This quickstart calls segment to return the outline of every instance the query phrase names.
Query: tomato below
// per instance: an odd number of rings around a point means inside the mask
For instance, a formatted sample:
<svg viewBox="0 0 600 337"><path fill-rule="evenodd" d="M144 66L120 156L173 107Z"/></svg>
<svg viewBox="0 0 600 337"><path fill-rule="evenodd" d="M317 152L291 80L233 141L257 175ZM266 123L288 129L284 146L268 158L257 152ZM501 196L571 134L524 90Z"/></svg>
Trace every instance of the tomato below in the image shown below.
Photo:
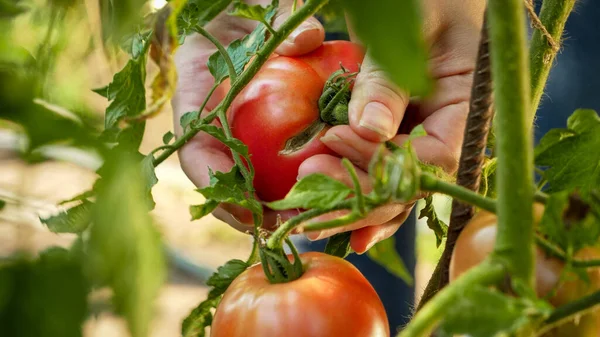
<svg viewBox="0 0 600 337"><path fill-rule="evenodd" d="M564 265L562 261L549 256L540 248L536 248L536 290L539 297L551 296L549 300L552 305L557 307L578 299L600 289L600 268L588 268L587 273L591 282L588 284L571 275L576 280L564 282L557 288ZM474 216L461 233L456 243L453 253L450 266L450 282L456 279L463 273L481 262L492 252L496 238L497 220L496 215L485 211L481 211ZM545 334L544 337L573 337L578 336L585 337L600 336L600 310L598 309L581 317L578 322L571 322L557 328ZM586 248L578 252L575 257L582 260L600 258L600 249ZM536 223L541 219L545 208L539 204L534 205L534 216ZM553 289L557 292L552 294Z"/></svg>
<svg viewBox="0 0 600 337"><path fill-rule="evenodd" d="M331 74L340 69L340 63L351 72L357 71L365 53L358 45L345 41L331 41L325 43L313 52L298 57L275 56L268 60L257 74L234 100L228 113L233 136L239 139L249 147L250 159L255 169L254 187L259 198L265 201L282 200L297 181L298 168L305 159L318 154L335 154L319 140L328 128L321 129L314 137L308 137L305 145L296 150L282 153L288 140L301 133L318 120L320 115L318 104L325 82Z"/></svg>
<svg viewBox="0 0 600 337"><path fill-rule="evenodd" d="M301 277L291 282L274 284L269 283L260 264L250 267L231 283L217 308L211 329L211 337L337 337L341 336L372 337L390 337L388 321L384 307L372 286L354 266L345 260L322 253L310 252L299 255L305 271Z"/></svg>

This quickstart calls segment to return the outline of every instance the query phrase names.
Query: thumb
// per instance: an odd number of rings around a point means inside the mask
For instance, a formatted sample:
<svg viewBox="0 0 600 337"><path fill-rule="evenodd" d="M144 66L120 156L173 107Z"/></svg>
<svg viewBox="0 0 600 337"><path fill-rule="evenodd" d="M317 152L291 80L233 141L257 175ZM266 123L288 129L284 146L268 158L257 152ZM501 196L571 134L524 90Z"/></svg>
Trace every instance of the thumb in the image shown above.
<svg viewBox="0 0 600 337"><path fill-rule="evenodd" d="M288 56L301 55L312 51L322 45L325 37L325 32L321 23L315 17L310 17L299 25L279 46L276 50L275 53ZM291 2L286 1L280 5L280 8L274 20L273 25L275 29L282 25L290 15L292 7ZM302 1L297 1L297 8L302 5Z"/></svg>
<svg viewBox="0 0 600 337"><path fill-rule="evenodd" d="M395 136L402 120L409 101L409 95L400 89L388 79L384 71L376 64L372 60L367 53L367 55L364 60L354 86L349 104L348 111L350 125L355 132L365 139L376 142L388 140Z"/></svg>

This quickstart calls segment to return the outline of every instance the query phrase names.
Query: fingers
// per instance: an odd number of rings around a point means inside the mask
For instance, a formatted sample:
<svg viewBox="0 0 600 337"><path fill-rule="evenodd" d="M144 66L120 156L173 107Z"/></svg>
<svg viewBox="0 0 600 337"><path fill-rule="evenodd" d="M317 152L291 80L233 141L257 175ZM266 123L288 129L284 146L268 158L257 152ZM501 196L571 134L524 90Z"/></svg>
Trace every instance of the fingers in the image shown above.
<svg viewBox="0 0 600 337"><path fill-rule="evenodd" d="M395 135L402 120L407 106L409 102L409 95L401 90L388 79L383 70L376 65L367 54L362 65L353 89L348 112L350 125L357 134L366 139L372 141L385 141L390 139Z"/></svg>
<svg viewBox="0 0 600 337"><path fill-rule="evenodd" d="M357 254L362 254L371 248L376 244L390 237L395 233L408 217L412 208L412 206L393 219L386 223L379 225L363 227L352 232L350 242L351 247Z"/></svg>

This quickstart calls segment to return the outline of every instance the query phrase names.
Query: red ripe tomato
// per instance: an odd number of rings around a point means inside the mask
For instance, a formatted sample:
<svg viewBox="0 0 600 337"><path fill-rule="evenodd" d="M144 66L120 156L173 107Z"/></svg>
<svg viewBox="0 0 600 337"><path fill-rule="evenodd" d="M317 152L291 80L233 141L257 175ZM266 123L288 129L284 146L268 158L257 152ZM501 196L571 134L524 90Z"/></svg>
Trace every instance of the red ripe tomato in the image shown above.
<svg viewBox="0 0 600 337"><path fill-rule="evenodd" d="M332 73L340 69L340 62L347 70L356 72L363 58L363 51L358 45L344 41L326 42L316 50L308 54L296 57L276 56L267 61L256 75L233 102L229 112L229 117L233 136L239 139L249 147L250 159L255 169L254 186L259 198L265 201L282 200L297 181L298 168L305 159L317 154L333 154L319 139L326 132L325 128L299 149L282 153L288 140L299 134L319 119L318 101L321 95L325 82Z"/></svg>
<svg viewBox="0 0 600 337"><path fill-rule="evenodd" d="M566 304L600 289L600 268L587 268L590 284L581 280L575 275L568 275L574 279L562 283L557 289L564 266L562 261L549 256L541 249L537 247L536 254L536 291L539 297L544 297L550 295L549 302L556 307ZM497 225L497 215L484 211L479 211L462 231L456 243L451 260L449 275L451 283L469 269L483 261L493 250L496 237ZM569 322L543 335L547 337L563 337L580 336L585 337L600 336L600 310L596 310L581 317L578 322ZM600 252L593 248L585 248L578 252L575 257L582 260L600 258ZM540 204L534 204L534 218L537 223L542 217L544 210L544 206Z"/></svg>
<svg viewBox="0 0 600 337"><path fill-rule="evenodd" d="M299 255L305 271L301 277L291 282L272 284L267 280L260 264L250 267L232 282L217 308L211 328L211 337L339 337L343 336L372 337L386 337L390 335L386 312L377 294L371 285L353 265L343 259L317 252L311 252Z"/></svg>

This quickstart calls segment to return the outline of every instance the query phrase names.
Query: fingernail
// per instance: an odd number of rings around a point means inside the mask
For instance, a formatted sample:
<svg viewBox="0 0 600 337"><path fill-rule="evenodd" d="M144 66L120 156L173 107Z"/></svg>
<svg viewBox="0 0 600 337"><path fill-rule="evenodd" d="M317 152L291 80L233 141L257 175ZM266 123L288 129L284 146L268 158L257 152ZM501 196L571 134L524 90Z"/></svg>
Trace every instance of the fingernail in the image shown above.
<svg viewBox="0 0 600 337"><path fill-rule="evenodd" d="M359 124L360 126L375 132L388 139L392 137L393 119L391 111L384 105L378 102L369 102L365 107L362 114Z"/></svg>
<svg viewBox="0 0 600 337"><path fill-rule="evenodd" d="M333 142L337 142L341 141L341 138L336 135L337 134L332 133L328 133L319 139L325 143Z"/></svg>
<svg viewBox="0 0 600 337"><path fill-rule="evenodd" d="M317 30L321 28L315 23L311 21L305 21L298 27L286 38L286 42L293 43L295 42L298 37L308 31L313 30Z"/></svg>

